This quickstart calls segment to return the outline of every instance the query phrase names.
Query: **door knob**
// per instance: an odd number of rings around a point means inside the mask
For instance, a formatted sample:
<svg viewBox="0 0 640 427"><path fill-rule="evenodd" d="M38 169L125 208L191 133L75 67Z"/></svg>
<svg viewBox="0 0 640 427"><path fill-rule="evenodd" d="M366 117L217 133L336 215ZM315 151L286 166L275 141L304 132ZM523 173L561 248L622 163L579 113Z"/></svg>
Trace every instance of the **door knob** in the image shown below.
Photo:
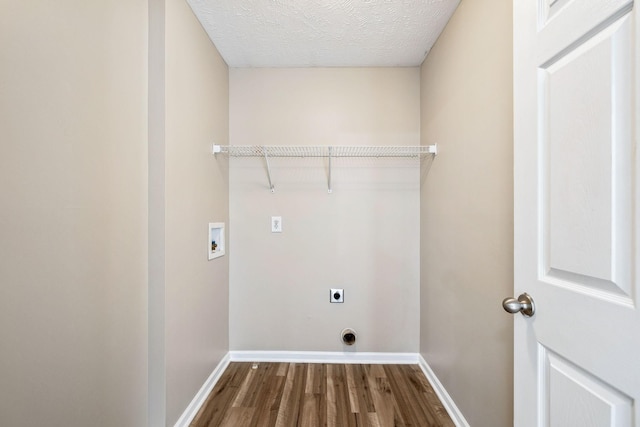
<svg viewBox="0 0 640 427"><path fill-rule="evenodd" d="M505 311L514 314L520 312L526 317L531 317L535 312L535 307L533 299L527 293L523 293L517 299L513 298L507 298L503 300L502 305Z"/></svg>

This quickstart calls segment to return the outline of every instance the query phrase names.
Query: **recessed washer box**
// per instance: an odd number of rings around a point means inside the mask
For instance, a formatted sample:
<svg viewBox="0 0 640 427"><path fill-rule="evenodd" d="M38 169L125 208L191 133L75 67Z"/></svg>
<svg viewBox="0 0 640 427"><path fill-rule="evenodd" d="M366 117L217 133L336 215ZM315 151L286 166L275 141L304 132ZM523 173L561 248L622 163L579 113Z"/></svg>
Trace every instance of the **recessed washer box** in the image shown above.
<svg viewBox="0 0 640 427"><path fill-rule="evenodd" d="M208 259L211 260L218 257L225 255L225 223L209 223L208 246Z"/></svg>

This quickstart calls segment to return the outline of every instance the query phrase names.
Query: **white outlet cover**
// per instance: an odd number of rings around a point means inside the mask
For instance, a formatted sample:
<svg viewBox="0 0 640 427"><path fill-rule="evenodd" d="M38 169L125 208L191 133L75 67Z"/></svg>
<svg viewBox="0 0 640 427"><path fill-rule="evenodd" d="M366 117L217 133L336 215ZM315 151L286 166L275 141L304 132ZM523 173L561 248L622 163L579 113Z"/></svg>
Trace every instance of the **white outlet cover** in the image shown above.
<svg viewBox="0 0 640 427"><path fill-rule="evenodd" d="M281 233L282 231L282 217L280 216L272 216L271 219L271 229L272 233Z"/></svg>

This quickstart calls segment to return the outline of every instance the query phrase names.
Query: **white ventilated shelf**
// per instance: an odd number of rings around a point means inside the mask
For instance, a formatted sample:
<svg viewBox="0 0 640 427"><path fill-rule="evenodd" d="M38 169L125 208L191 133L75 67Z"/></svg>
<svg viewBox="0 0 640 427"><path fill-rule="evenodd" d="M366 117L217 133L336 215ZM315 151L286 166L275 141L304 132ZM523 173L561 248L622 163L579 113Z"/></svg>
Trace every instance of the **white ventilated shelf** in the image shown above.
<svg viewBox="0 0 640 427"><path fill-rule="evenodd" d="M337 158L345 157L418 157L437 154L437 145L417 146L226 146L214 145L214 154L227 154L233 157L329 157Z"/></svg>
<svg viewBox="0 0 640 427"><path fill-rule="evenodd" d="M213 145L213 151L215 155L221 154L233 157L261 157L265 159L269 183L270 192L275 192L275 188L272 182L269 158L284 157L296 157L300 158L311 157L329 158L328 181L328 192L332 193L331 182L331 158L413 158L434 157L437 153L437 144L422 146L254 146L241 146L237 145L229 146Z"/></svg>

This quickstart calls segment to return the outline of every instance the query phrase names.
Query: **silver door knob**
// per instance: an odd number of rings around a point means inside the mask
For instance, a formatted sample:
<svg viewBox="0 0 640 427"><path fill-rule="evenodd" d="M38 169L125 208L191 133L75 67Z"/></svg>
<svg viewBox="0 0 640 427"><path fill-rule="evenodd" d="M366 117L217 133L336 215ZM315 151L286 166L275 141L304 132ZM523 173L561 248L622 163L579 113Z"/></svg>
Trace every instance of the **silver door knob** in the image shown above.
<svg viewBox="0 0 640 427"><path fill-rule="evenodd" d="M531 317L535 312L535 307L534 302L531 296L526 293L522 293L517 299L513 298L507 298L503 300L502 305L505 311L514 314L520 312L526 317Z"/></svg>

